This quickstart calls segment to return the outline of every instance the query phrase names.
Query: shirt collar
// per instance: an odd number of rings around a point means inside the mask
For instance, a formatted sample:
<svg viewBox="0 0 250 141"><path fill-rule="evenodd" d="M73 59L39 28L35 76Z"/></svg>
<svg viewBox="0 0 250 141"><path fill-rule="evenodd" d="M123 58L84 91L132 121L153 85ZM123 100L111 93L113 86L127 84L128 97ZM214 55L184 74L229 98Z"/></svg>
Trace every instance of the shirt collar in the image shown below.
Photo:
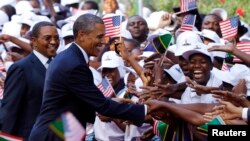
<svg viewBox="0 0 250 141"><path fill-rule="evenodd" d="M46 67L47 62L49 58L43 55L37 51L35 50L33 50L33 52L38 58L45 67Z"/></svg>
<svg viewBox="0 0 250 141"><path fill-rule="evenodd" d="M87 64L89 61L89 59L87 53L75 42L74 42L76 46L80 49L83 55L86 62Z"/></svg>

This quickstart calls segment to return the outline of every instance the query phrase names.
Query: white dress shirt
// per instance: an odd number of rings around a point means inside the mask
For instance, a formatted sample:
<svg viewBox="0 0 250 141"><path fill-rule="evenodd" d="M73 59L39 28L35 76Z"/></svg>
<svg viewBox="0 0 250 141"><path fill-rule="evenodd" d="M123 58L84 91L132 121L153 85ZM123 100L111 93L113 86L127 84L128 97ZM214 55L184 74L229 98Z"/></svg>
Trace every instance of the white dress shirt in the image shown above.
<svg viewBox="0 0 250 141"><path fill-rule="evenodd" d="M49 59L49 58L43 55L37 51L35 50L33 50L33 53L37 56L35 57L39 57L38 58L45 67L47 69L49 64L47 63Z"/></svg>

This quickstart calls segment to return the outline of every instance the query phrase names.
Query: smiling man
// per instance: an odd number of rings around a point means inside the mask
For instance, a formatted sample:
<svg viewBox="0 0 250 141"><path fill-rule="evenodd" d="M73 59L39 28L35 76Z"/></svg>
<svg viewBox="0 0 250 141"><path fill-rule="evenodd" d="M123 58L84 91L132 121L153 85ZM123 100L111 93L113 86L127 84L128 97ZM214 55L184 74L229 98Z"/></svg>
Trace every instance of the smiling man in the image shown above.
<svg viewBox="0 0 250 141"><path fill-rule="evenodd" d="M59 45L59 36L56 27L52 23L46 22L40 22L33 26L32 32L31 39L34 51L26 57L19 61L13 64L8 70L4 88L4 96L2 101L1 110L0 108L2 119L2 126L1 131L6 133L24 138L24 140L28 140L31 130L39 113L40 108L42 103L43 92L46 70L48 66L48 60L56 55L56 51Z"/></svg>
<svg viewBox="0 0 250 141"><path fill-rule="evenodd" d="M104 97L100 90L95 86L92 73L88 66L89 56L93 56L98 57L100 49L105 42L104 38L105 32L105 27L101 18L91 14L84 14L77 18L73 26L73 30L75 42L67 49L58 54L49 66L46 76L43 101L40 113L34 126L29 141L42 141L49 140L54 141L61 140L49 129L48 125L55 120L64 112L69 111L73 113L83 126L85 126L87 122L93 122L95 118L96 112L106 116L124 119L132 121L135 125L141 125L144 121L145 115L147 112L146 106L138 104L133 105L118 103Z"/></svg>
<svg viewBox="0 0 250 141"><path fill-rule="evenodd" d="M212 62L213 58L210 52L207 51L207 47L208 48L205 44L201 43L197 43L194 48L185 52L184 52L182 56L187 60L189 61L188 68L190 74L193 81L201 85L209 87L219 87L222 83L222 81L216 78L211 71L213 67L213 63ZM189 87L187 87L182 96L181 99L182 104L195 103L217 103L215 98L211 96L213 95L211 94L202 94L197 92L193 89Z"/></svg>

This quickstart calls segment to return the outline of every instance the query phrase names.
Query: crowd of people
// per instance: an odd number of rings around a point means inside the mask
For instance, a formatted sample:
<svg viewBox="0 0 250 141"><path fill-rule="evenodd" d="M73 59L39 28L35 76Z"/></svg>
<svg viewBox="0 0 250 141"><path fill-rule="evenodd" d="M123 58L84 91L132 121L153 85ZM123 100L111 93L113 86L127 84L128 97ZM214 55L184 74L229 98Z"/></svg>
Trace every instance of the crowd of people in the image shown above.
<svg viewBox="0 0 250 141"><path fill-rule="evenodd" d="M223 124L232 125L248 125L250 121L250 51L250 29L247 23L240 20L232 22L226 10L221 8L213 8L210 12L201 14L194 0L190 6L185 7L183 0L180 0L180 6L170 11L150 11L147 7L143 8L143 15L127 16L125 5L116 0L102 0L100 4L93 0L82 1L78 0L8 0L0 7L0 65L1 74L0 93L0 132L21 138L26 141L58 141L63 140L49 128L49 125L65 112L71 112L86 130L86 135L78 140L91 141L123 141L141 140L160 141L175 140L180 141L184 140L203 141L207 140L207 133L200 132L200 128L217 118L221 119ZM120 15L119 34L109 31L105 19ZM222 23L228 20L230 28L236 26L229 34L225 34ZM111 18L111 23L116 21Z"/></svg>

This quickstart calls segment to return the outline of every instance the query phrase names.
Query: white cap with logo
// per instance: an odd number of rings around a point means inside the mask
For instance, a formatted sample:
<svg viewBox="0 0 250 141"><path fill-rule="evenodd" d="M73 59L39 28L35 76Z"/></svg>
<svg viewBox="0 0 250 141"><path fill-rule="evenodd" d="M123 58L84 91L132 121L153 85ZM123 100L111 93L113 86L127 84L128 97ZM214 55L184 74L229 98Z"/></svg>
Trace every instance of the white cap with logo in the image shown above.
<svg viewBox="0 0 250 141"><path fill-rule="evenodd" d="M175 53L175 56L180 56L185 52L193 48L194 48L197 43L202 43L202 41L199 35L196 33L192 31L186 31L182 33L177 37L176 43L177 49Z"/></svg>
<svg viewBox="0 0 250 141"><path fill-rule="evenodd" d="M102 70L104 68L118 68L119 72L121 77L124 77L125 74L124 63L123 59L119 56L118 55L115 51L107 51L109 52L105 52L102 57L101 61L101 65L98 69L98 70Z"/></svg>

